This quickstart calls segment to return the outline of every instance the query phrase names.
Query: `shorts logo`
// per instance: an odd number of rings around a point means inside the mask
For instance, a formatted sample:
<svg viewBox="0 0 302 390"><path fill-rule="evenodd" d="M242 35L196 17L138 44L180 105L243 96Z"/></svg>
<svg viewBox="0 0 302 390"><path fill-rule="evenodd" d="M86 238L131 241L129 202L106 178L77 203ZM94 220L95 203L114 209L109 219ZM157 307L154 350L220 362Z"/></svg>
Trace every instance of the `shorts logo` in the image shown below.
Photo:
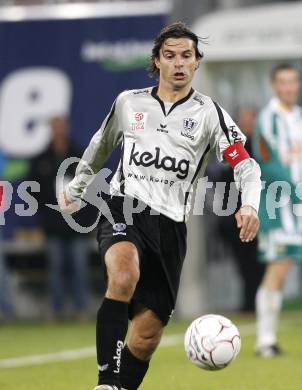
<svg viewBox="0 0 302 390"><path fill-rule="evenodd" d="M113 230L116 232L112 234L114 235L126 235L126 232L123 231L125 231L127 227L125 223L115 223L113 226Z"/></svg>
<svg viewBox="0 0 302 390"><path fill-rule="evenodd" d="M134 122L131 123L131 130L135 131L140 130L145 130L145 127L146 113L142 112L135 112L134 115Z"/></svg>

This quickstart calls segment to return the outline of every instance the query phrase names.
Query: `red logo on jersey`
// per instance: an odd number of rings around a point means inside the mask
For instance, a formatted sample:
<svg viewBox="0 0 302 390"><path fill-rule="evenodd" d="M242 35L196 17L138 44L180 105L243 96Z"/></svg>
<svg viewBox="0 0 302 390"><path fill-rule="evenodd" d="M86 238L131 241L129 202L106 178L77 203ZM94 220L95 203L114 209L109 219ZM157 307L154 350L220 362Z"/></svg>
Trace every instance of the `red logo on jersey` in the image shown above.
<svg viewBox="0 0 302 390"><path fill-rule="evenodd" d="M223 152L224 157L233 168L240 162L245 159L251 158L250 157L248 153L245 149L242 143L235 143L224 150L224 154Z"/></svg>
<svg viewBox="0 0 302 390"><path fill-rule="evenodd" d="M135 112L134 115L135 122L132 122L131 125L131 130L145 130L145 125L147 114L144 112Z"/></svg>
<svg viewBox="0 0 302 390"><path fill-rule="evenodd" d="M136 121L140 121L143 120L144 116L145 115L141 112L136 112L135 115L135 119Z"/></svg>

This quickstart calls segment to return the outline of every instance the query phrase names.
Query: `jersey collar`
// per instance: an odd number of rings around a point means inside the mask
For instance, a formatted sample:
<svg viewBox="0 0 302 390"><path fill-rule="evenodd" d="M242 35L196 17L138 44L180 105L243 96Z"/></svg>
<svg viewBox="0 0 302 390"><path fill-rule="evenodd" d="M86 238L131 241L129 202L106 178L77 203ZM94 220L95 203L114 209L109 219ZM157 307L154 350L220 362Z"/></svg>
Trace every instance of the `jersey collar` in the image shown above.
<svg viewBox="0 0 302 390"><path fill-rule="evenodd" d="M188 100L192 95L194 93L194 89L192 87L191 89L187 95L183 98L174 103L170 109L168 113L166 113L165 106L164 102L163 102L157 94L158 88L158 86L154 86L156 87L153 87L151 93L152 97L158 101L159 102L163 112L165 116L168 116L178 105L182 104Z"/></svg>

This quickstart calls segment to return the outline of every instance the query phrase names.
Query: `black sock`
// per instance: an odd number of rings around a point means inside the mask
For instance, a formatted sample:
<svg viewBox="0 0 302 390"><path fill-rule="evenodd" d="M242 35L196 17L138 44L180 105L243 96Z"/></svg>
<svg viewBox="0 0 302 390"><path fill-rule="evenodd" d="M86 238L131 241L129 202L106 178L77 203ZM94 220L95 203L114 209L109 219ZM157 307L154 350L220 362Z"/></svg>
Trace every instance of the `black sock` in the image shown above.
<svg viewBox="0 0 302 390"><path fill-rule="evenodd" d="M137 390L142 382L146 374L149 367L149 361L143 361L135 357L128 348L127 344L123 350L122 355L122 359L120 375L120 379L122 388L126 390Z"/></svg>
<svg viewBox="0 0 302 390"><path fill-rule="evenodd" d="M124 340L128 329L128 303L107 298L105 298L97 314L96 337L97 357L99 372L99 378L98 385L103 384L114 385L120 388L120 375L121 355L124 344Z"/></svg>

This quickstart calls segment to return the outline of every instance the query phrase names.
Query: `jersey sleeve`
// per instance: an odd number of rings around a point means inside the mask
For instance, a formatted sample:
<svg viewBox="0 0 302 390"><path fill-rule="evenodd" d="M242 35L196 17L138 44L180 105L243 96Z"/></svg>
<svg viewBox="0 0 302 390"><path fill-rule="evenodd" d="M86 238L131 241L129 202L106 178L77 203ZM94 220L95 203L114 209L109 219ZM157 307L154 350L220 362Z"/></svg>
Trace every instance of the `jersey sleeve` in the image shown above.
<svg viewBox="0 0 302 390"><path fill-rule="evenodd" d="M67 197L70 201L74 201L83 197L88 186L102 167L114 149L122 140L123 135L121 122L122 94L120 94L114 102L108 115L107 115L98 131L94 134L77 167L75 175L72 181L67 186L65 190Z"/></svg>
<svg viewBox="0 0 302 390"><path fill-rule="evenodd" d="M248 154L243 152L243 147L239 148L236 148L236 144L245 145L246 137L232 119L229 114L216 103L214 102L215 109L212 110L210 121L211 140L212 146L215 149L217 157L220 162L224 160L225 153L229 153L230 160L234 157L238 156L238 150L241 149L241 155L238 164L231 164L234 168L234 179L237 189L241 192L242 206L251 206L258 212L260 200L261 186L261 171L259 166L254 159L250 158Z"/></svg>
<svg viewBox="0 0 302 390"><path fill-rule="evenodd" d="M240 143L245 144L246 138L245 136L227 112L215 102L213 102L213 108L210 110L208 120L208 127L210 134L210 141L212 149L214 149L216 153L217 158L221 163L224 159L223 153L227 148L236 143Z"/></svg>

